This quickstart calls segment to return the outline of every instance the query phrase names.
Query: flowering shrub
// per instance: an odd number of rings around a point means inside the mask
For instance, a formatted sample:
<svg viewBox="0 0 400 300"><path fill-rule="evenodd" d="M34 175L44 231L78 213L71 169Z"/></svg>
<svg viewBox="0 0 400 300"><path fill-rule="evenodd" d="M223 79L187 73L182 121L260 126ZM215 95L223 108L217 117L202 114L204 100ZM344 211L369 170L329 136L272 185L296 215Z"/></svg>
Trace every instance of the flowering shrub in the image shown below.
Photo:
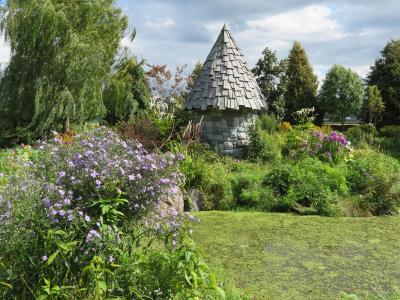
<svg viewBox="0 0 400 300"><path fill-rule="evenodd" d="M51 218L56 222L70 218L79 217L79 211L90 214L90 206L93 199L114 199L120 197L127 198L127 202L123 209L125 214L135 215L159 205L162 198L175 194L182 183L182 176L178 173L175 163L182 156L171 154L162 156L149 153L142 148L141 144L135 144L131 141L122 141L117 134L103 128L97 128L95 134L84 133L75 137L75 143L66 146L56 135L52 142L42 142L39 147L44 153L41 160L37 176L45 182L43 194L43 202Z"/></svg>
<svg viewBox="0 0 400 300"><path fill-rule="evenodd" d="M25 163L30 168L20 168L10 178L0 197L0 295L4 298L30 298L49 299L56 298L79 299L132 298L145 299L187 299L199 294L205 295L204 299L218 299L223 292L200 258L190 237L191 232L185 224L193 218L162 206L162 199L176 193L183 180L176 167L176 163L182 156L169 154L161 155L146 152L138 143L122 141L115 133L104 128L99 128L76 136L66 143L57 133L51 141L41 141L38 146L42 155ZM179 271L169 268L159 269L162 265L153 258L164 257L163 264L179 266ZM160 279L154 271L151 277L145 270L159 270ZM152 241L156 241L156 247L152 247Z"/></svg>
<svg viewBox="0 0 400 300"><path fill-rule="evenodd" d="M284 121L280 123L278 127L278 130L281 131L289 131L293 129L291 124L289 123L291 122Z"/></svg>
<svg viewBox="0 0 400 300"><path fill-rule="evenodd" d="M337 163L343 160L352 150L350 143L343 134L333 131L329 135L314 129L302 131L297 130L289 134L287 140L287 147L286 151L290 157L295 159L307 157L316 157L323 161L325 161Z"/></svg>
<svg viewBox="0 0 400 300"><path fill-rule="evenodd" d="M300 110L293 113L292 115L296 123L297 124L301 124L312 123L315 119L315 108L313 107L309 108L304 108Z"/></svg>

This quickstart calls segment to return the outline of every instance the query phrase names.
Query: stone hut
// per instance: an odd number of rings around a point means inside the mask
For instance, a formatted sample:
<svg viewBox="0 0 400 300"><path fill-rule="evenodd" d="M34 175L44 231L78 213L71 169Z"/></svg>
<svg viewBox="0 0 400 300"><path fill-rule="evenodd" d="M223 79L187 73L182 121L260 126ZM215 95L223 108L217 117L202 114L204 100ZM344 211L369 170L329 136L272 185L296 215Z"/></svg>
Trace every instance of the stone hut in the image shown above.
<svg viewBox="0 0 400 300"><path fill-rule="evenodd" d="M202 122L203 126L202 131L203 139L207 142L214 148L224 154L229 154L236 155L240 153L242 146L249 144L249 129L254 123L256 115L261 111L267 108L266 103L261 93L260 89L236 43L226 25L224 25L218 38L204 63L203 68L195 85L185 101L185 109L194 111L194 121L198 121L202 118Z"/></svg>

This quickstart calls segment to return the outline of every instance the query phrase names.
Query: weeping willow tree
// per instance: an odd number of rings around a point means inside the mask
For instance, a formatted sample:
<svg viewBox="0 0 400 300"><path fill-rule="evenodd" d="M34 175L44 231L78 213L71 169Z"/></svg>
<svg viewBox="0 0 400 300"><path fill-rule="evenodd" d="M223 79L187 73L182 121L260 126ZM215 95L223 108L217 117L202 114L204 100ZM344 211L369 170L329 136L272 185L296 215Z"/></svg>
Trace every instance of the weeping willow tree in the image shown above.
<svg viewBox="0 0 400 300"><path fill-rule="evenodd" d="M68 131L70 122L79 122L104 115L103 90L120 43L126 31L127 19L115 5L113 0L88 0L76 1L54 0L8 0L1 12L0 28L11 47L11 59L0 82L0 127L3 134L20 138L27 133L35 137L43 135L51 129L63 127Z"/></svg>
<svg viewBox="0 0 400 300"><path fill-rule="evenodd" d="M136 59L126 54L113 66L113 72L109 82L106 86L104 92L104 102L107 112L107 119L110 123L114 124L120 121L128 121L140 110L148 109L150 97L150 91L144 69L143 68L143 61L138 63Z"/></svg>

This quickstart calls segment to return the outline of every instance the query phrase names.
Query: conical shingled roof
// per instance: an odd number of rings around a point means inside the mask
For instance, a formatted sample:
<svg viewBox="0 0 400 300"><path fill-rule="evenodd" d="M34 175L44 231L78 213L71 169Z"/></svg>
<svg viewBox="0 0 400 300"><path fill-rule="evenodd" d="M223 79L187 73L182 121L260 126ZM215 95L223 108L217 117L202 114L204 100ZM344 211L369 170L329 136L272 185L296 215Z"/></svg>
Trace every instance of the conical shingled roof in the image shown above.
<svg viewBox="0 0 400 300"><path fill-rule="evenodd" d="M247 65L241 52L226 25L224 25L220 34L205 62L199 77L193 89L189 94L184 105L186 109L200 109L205 110L208 108L217 108L220 110L229 109L238 110L241 108L247 108L255 110L267 109L267 106L256 81Z"/></svg>

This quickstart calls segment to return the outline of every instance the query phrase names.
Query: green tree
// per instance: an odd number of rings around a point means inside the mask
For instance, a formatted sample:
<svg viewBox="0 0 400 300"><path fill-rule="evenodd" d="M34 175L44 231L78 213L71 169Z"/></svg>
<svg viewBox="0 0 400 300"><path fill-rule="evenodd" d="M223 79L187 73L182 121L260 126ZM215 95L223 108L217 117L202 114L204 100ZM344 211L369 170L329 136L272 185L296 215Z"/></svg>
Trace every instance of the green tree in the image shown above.
<svg viewBox="0 0 400 300"><path fill-rule="evenodd" d="M127 121L131 119L138 110L143 110L148 108L150 99L150 90L143 66L144 62L138 63L135 58L123 57L115 66L111 79L104 89L104 102L107 112L107 120L113 124L117 123L119 121Z"/></svg>
<svg viewBox="0 0 400 300"><path fill-rule="evenodd" d="M113 0L74 1L54 0L31 0L27 1L15 0L8 0L1 13L1 30L11 47L11 60L0 83L0 126L3 131L8 131L10 136L20 136L27 133L36 137L44 134L53 128L64 126L64 130L69 130L69 122L79 122L104 115L105 111L102 95L103 88L108 76L121 40L127 29L127 18L123 16L121 10L115 7Z"/></svg>
<svg viewBox="0 0 400 300"><path fill-rule="evenodd" d="M364 92L363 83L358 74L348 68L338 65L334 65L328 72L322 86L319 96L320 105L324 112L328 113L332 120L341 122L343 126L346 117L353 115L357 115L361 110L363 103Z"/></svg>
<svg viewBox="0 0 400 300"><path fill-rule="evenodd" d="M269 110L280 120L284 118L285 114L285 100L284 96L286 89L286 84L287 82L285 74L287 67L287 60L283 60L279 61L275 52L267 47L262 51L263 57L259 59L252 71L263 94L270 106Z"/></svg>
<svg viewBox="0 0 400 300"><path fill-rule="evenodd" d="M371 86L369 86L368 85L366 98L368 110L369 123L376 125L377 122L384 111L385 110L385 106L382 99L380 89L375 85Z"/></svg>
<svg viewBox="0 0 400 300"><path fill-rule="evenodd" d="M195 86L196 82L200 76L203 66L204 65L200 62L197 62L192 72L187 79L187 87L189 91Z"/></svg>
<svg viewBox="0 0 400 300"><path fill-rule="evenodd" d="M377 59L372 67L367 81L369 85L376 85L381 92L382 99L385 106L385 110L382 115L382 118L379 125L400 125L400 40L390 40L381 52L381 58Z"/></svg>
<svg viewBox="0 0 400 300"><path fill-rule="evenodd" d="M292 114L297 111L301 110L303 108L308 108L315 107L319 111L317 103L317 92L318 84L316 75L314 75L312 67L308 60L306 53L299 42L296 41L293 46L289 54L288 59L286 73L286 78L287 82L285 95L286 107L286 119L293 122Z"/></svg>

